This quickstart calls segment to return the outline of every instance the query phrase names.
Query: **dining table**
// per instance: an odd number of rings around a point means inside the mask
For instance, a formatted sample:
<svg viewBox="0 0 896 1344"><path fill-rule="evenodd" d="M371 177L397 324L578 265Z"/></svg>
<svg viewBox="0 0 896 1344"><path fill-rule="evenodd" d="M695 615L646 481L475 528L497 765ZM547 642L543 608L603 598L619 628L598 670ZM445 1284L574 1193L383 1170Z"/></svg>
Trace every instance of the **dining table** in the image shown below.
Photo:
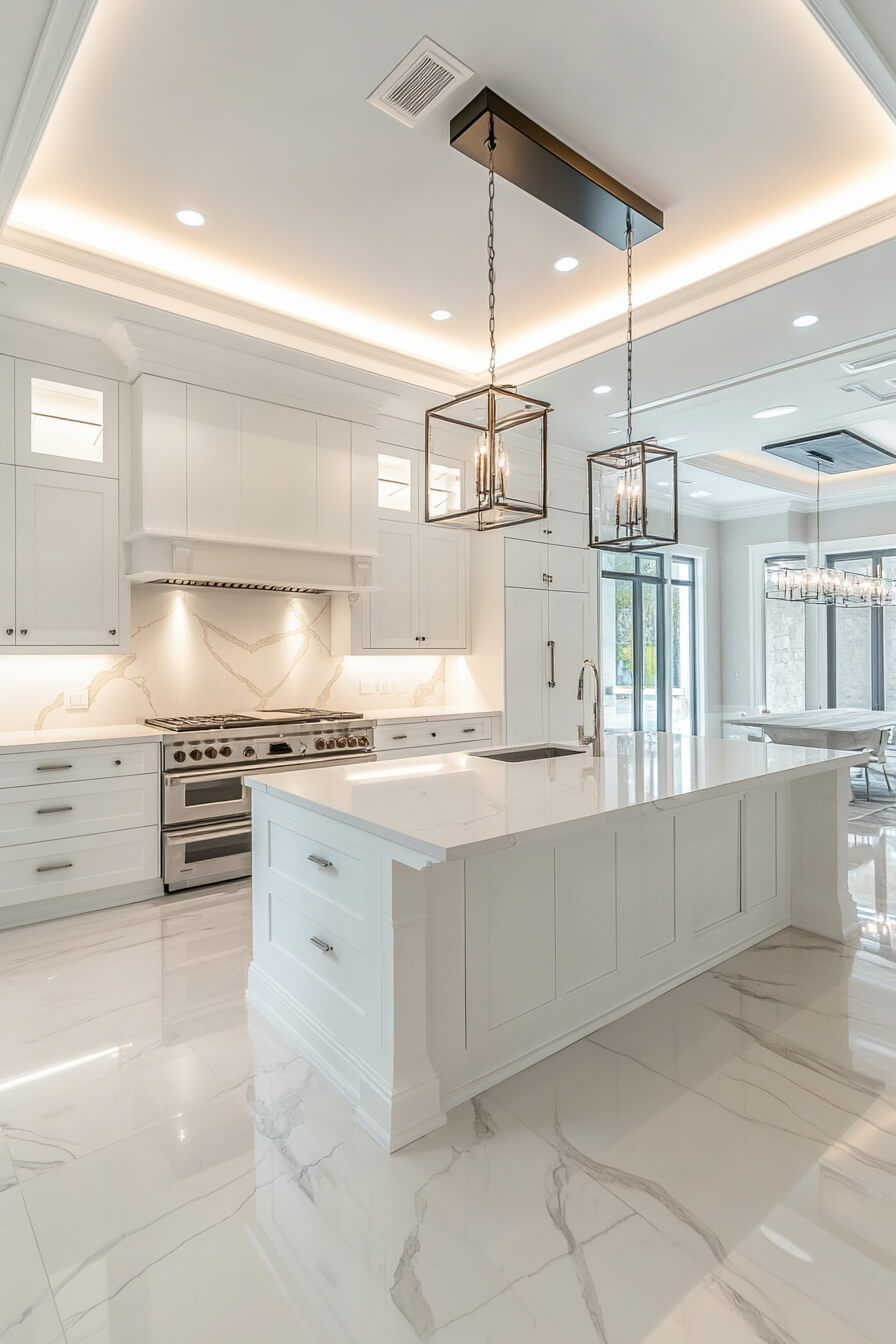
<svg viewBox="0 0 896 1344"><path fill-rule="evenodd" d="M740 716L726 720L729 725L746 728L760 729L771 742L785 745L817 747L832 750L877 749L882 731L890 731L896 724L896 710L885 711L845 708L822 709Z"/></svg>

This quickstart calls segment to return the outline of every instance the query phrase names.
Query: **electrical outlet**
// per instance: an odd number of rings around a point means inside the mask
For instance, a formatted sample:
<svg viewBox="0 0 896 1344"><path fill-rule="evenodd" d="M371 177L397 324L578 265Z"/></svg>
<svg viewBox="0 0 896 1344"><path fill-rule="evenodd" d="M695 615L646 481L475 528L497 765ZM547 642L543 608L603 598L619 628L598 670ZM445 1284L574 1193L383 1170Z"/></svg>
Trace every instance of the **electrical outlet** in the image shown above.
<svg viewBox="0 0 896 1344"><path fill-rule="evenodd" d="M69 709L87 709L89 705L89 690L86 686L85 687L69 688L64 689L64 708Z"/></svg>
<svg viewBox="0 0 896 1344"><path fill-rule="evenodd" d="M371 695L376 693L376 683L375 679L365 678L360 680L360 695Z"/></svg>

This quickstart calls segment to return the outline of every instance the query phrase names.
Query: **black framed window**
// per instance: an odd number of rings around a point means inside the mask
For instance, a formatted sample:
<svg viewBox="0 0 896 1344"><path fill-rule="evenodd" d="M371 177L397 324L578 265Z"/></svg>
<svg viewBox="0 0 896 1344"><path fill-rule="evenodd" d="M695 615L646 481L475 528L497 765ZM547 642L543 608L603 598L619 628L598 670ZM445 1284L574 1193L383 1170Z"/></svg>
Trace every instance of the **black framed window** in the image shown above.
<svg viewBox="0 0 896 1344"><path fill-rule="evenodd" d="M882 607L844 608L827 607L827 682L829 707L862 708L881 711L896 707L896 610ZM829 567L860 574L872 575L880 571L885 578L896 578L896 550L869 549L854 552L829 555L826 562Z"/></svg>
<svg viewBox="0 0 896 1344"><path fill-rule="evenodd" d="M695 561L686 557L666 556L608 553L604 553L601 577L601 647L605 726L611 731L696 731L697 661Z"/></svg>

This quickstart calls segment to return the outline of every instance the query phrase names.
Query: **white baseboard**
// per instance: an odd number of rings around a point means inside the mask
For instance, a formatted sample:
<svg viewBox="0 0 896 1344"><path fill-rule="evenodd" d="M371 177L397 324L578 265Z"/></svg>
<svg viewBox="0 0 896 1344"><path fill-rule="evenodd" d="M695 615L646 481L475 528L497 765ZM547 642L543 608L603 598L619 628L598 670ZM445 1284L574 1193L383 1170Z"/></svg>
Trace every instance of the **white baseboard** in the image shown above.
<svg viewBox="0 0 896 1344"><path fill-rule="evenodd" d="M53 897L38 901L28 901L0 909L0 931L55 919L151 900L165 895L161 879L150 879L145 881L93 891Z"/></svg>

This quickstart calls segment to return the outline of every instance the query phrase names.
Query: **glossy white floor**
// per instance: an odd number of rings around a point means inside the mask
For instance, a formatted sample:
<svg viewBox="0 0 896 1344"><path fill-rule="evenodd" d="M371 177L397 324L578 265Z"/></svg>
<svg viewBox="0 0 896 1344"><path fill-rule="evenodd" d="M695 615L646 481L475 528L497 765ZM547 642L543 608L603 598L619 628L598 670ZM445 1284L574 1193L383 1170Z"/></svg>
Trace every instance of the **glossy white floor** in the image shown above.
<svg viewBox="0 0 896 1344"><path fill-rule="evenodd" d="M249 929L247 892L238 889L66 920L0 935L3 1040L0 1064L0 1340L41 1344L56 1340L159 1344L257 1340L270 1344L399 1344L420 1340L462 1344L848 1344L893 1341L896 1327L896 966L890 946L896 903L896 813L856 810L851 881L867 918L862 948L855 952L794 931L777 936L455 1111L447 1128L390 1158L354 1126L349 1107L243 1006Z"/></svg>

